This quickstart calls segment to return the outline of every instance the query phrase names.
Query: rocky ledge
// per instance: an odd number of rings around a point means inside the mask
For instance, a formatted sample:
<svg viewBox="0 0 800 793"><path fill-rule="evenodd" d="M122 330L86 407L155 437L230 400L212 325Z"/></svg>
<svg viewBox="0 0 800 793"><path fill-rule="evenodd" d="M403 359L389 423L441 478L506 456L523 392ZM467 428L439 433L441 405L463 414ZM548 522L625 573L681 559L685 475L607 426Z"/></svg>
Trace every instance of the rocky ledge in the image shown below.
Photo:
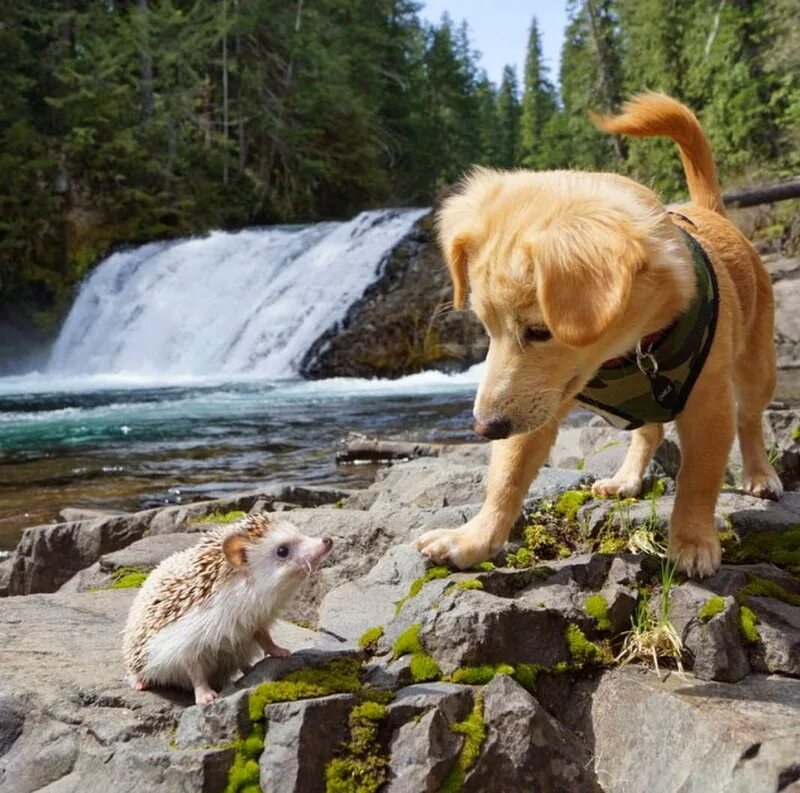
<svg viewBox="0 0 800 793"><path fill-rule="evenodd" d="M503 791L769 793L800 790L800 492L789 490L777 504L738 493L736 456L718 510L726 561L715 577L697 582L678 577L663 555L664 531L673 496L677 449L666 441L651 469L647 494L640 499L596 500L589 485L620 462L625 436L602 427L564 428L551 460L532 486L511 545L495 560L463 573L432 566L409 547L409 540L429 528L460 525L476 513L482 497L487 446L407 445L392 443L375 446L395 460L368 489L351 493L321 488L275 488L212 502L119 516L66 509L61 523L30 528L3 569L0 615L0 792L105 793L109 790L339 792ZM194 706L187 691L132 692L123 678L119 633L136 588L160 559L194 541L208 526L258 511L287 511L304 532L335 538L329 564L307 584L275 632L278 641L296 651L288 659L263 659L208 706ZM796 415L777 410L769 415L770 442L787 486L799 482L800 436Z"/></svg>

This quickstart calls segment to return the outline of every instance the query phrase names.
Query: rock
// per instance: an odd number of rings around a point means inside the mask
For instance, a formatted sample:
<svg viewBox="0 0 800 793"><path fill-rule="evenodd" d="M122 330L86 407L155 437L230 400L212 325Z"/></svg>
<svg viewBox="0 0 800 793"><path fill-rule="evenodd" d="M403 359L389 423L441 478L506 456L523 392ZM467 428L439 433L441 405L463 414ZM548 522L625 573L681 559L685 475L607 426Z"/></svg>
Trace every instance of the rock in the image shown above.
<svg viewBox="0 0 800 793"><path fill-rule="evenodd" d="M339 376L362 377L395 377L426 369L462 369L484 359L488 344L486 333L471 311L441 311L452 299L452 288L434 236L432 216L429 212L416 223L408 237L391 252L381 265L379 275L362 297L353 304L342 321L321 336L311 347L301 363L300 375L316 379Z"/></svg>
<svg viewBox="0 0 800 793"><path fill-rule="evenodd" d="M414 684L398 690L393 700L387 707L387 720L390 729L395 729L416 717L433 709L439 710L450 724L463 720L469 713L473 705L473 697L474 689L470 686L460 685L444 682L431 682L420 684Z"/></svg>
<svg viewBox="0 0 800 793"><path fill-rule="evenodd" d="M562 702L559 714L566 726L582 734L594 759L594 770L606 793L773 793L798 764L797 737L800 732L800 681L752 675L736 684L703 682L673 674L661 681L651 672L629 668L607 671L596 681L587 681L574 687L570 699Z"/></svg>
<svg viewBox="0 0 800 793"><path fill-rule="evenodd" d="M438 457L442 446L438 444L399 440L388 440L358 436L352 436L345 439L343 444L344 448L336 454L336 464L373 463L383 463L405 461L422 457Z"/></svg>
<svg viewBox="0 0 800 793"><path fill-rule="evenodd" d="M290 673L309 668L321 667L337 658L352 657L356 654L348 650L336 650L316 648L305 648L286 657L267 657L258 662L246 673L223 691L226 696L241 690L254 687L264 682L270 682L278 680Z"/></svg>
<svg viewBox="0 0 800 793"><path fill-rule="evenodd" d="M538 501L555 499L561 493L568 490L575 490L590 484L594 481L594 477L588 472L545 467L541 469L532 483L523 507L531 510Z"/></svg>
<svg viewBox="0 0 800 793"><path fill-rule="evenodd" d="M479 503L483 500L485 468L481 467L469 467L432 458L424 458L389 468L371 488L379 493L370 510L401 506L410 506L423 509Z"/></svg>
<svg viewBox="0 0 800 793"><path fill-rule="evenodd" d="M176 533L172 534L147 536L122 549L101 556L95 564L79 572L63 585L59 591L69 591L80 592L109 586L114 580L113 573L122 568L135 568L147 571L154 569L159 563L172 554L195 545L201 539L199 534Z"/></svg>
<svg viewBox="0 0 800 793"><path fill-rule="evenodd" d="M265 708L266 724L265 749L260 758L260 778L262 790L271 790L289 793L317 793L325 788L325 767L335 753L349 738L348 716L358 700L352 695L340 694L309 700L270 704Z"/></svg>
<svg viewBox="0 0 800 793"><path fill-rule="evenodd" d="M782 674L800 677L800 606L789 604L773 598L759 597L746 598L745 605L753 610L758 617L759 621L756 627L761 641L751 649L751 658L754 668L759 671Z"/></svg>
<svg viewBox="0 0 800 793"><path fill-rule="evenodd" d="M800 315L796 309L800 303L800 279L793 278L779 280L773 286L776 307L775 326L775 339L777 351L778 367L787 367L798 366L798 349L800 349Z"/></svg>
<svg viewBox="0 0 800 793"><path fill-rule="evenodd" d="M0 561L0 598L8 596L9 592L9 586L13 564L13 560L9 557Z"/></svg>
<svg viewBox="0 0 800 793"><path fill-rule="evenodd" d="M411 791L438 791L455 761L464 739L451 730L448 721L439 710L433 709L422 715L419 720L411 720L399 727L392 737L390 745L389 781L385 789L386 793L407 793Z"/></svg>
<svg viewBox="0 0 800 793"><path fill-rule="evenodd" d="M567 623L566 617L559 612L533 605L526 601L500 598L478 590L456 590L445 594L439 603L438 609L430 613L422 624L421 637L424 647L438 662L446 675L459 667L478 664L517 663L534 663L549 666L569 659L564 634Z"/></svg>
<svg viewBox="0 0 800 793"><path fill-rule="evenodd" d="M229 696L224 696L207 705L187 707L181 715L174 741L176 746L181 749L198 748L211 745L217 745L234 741L248 733L250 725L247 707L248 691L239 691Z"/></svg>
<svg viewBox="0 0 800 793"><path fill-rule="evenodd" d="M83 508L66 507L57 512L61 522L78 522L99 520L111 517L117 517L132 514L117 510L103 510Z"/></svg>
<svg viewBox="0 0 800 793"><path fill-rule="evenodd" d="M77 522L38 526L26 529L13 554L8 589L9 594L14 595L38 592L53 592L76 573L92 564L103 554L123 548L142 537L152 517L150 511L85 522Z"/></svg>
<svg viewBox="0 0 800 793"><path fill-rule="evenodd" d="M576 738L560 724L523 688L506 675L499 675L483 688L483 716L486 726L486 737L475 765L468 771L462 790L466 793L483 793L489 790L540 790L555 793L598 793L602 791L591 769L591 756Z"/></svg>
<svg viewBox="0 0 800 793"><path fill-rule="evenodd" d="M702 680L714 680L732 683L741 680L750 672L750 665L741 639L739 606L732 597L725 597L724 602L724 610L710 618L707 622L697 618L692 623L684 638L685 647L693 654L693 671L696 677Z"/></svg>

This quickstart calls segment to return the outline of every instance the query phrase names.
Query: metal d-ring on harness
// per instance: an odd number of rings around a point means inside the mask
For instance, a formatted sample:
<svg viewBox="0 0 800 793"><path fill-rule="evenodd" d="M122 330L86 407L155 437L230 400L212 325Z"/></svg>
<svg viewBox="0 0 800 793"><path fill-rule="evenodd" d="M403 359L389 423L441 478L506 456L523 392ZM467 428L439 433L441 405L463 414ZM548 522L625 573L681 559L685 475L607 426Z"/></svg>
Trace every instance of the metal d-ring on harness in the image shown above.
<svg viewBox="0 0 800 793"><path fill-rule="evenodd" d="M650 350L642 351L642 339L637 342L635 350L637 367L649 381L653 397L658 404L667 409L671 409L676 405L677 390L672 380L660 374L658 362Z"/></svg>

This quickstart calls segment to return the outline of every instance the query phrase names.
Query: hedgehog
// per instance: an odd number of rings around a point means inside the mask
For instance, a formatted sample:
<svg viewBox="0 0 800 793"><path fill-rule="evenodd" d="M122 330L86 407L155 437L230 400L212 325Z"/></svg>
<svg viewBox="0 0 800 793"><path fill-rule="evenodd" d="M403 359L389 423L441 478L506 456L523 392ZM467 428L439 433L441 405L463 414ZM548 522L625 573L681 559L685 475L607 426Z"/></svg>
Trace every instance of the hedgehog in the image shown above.
<svg viewBox="0 0 800 793"><path fill-rule="evenodd" d="M291 652L273 642L269 628L289 599L334 546L330 537L314 538L302 534L289 521L253 514L236 523L207 533L196 545L168 557L148 576L131 607L124 632L123 649L126 669L133 689L144 690L156 685L193 689L197 705L212 702L237 669L244 671L260 654L283 657Z"/></svg>

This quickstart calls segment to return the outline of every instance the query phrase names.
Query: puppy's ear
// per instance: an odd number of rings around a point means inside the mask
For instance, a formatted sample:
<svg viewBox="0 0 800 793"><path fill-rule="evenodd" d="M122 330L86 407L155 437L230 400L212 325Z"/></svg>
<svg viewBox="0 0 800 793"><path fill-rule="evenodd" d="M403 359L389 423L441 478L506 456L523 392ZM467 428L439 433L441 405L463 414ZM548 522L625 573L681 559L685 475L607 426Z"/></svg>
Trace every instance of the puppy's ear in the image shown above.
<svg viewBox="0 0 800 793"><path fill-rule="evenodd" d="M247 549L250 543L247 535L242 533L235 533L226 537L223 542L222 548L227 561L233 567L237 569L242 568L247 562Z"/></svg>
<svg viewBox="0 0 800 793"><path fill-rule="evenodd" d="M539 235L528 243L528 251L534 263L537 293L545 322L556 339L570 347L584 347L596 342L621 318L627 308L635 276L644 265L646 249L638 240L625 234L586 234L584 230L579 234L562 229L552 229Z"/></svg>
<svg viewBox="0 0 800 793"><path fill-rule="evenodd" d="M453 286L453 307L458 310L464 307L469 284L468 275L468 265L467 250L470 239L464 234L459 234L451 240L445 251L446 258Z"/></svg>

